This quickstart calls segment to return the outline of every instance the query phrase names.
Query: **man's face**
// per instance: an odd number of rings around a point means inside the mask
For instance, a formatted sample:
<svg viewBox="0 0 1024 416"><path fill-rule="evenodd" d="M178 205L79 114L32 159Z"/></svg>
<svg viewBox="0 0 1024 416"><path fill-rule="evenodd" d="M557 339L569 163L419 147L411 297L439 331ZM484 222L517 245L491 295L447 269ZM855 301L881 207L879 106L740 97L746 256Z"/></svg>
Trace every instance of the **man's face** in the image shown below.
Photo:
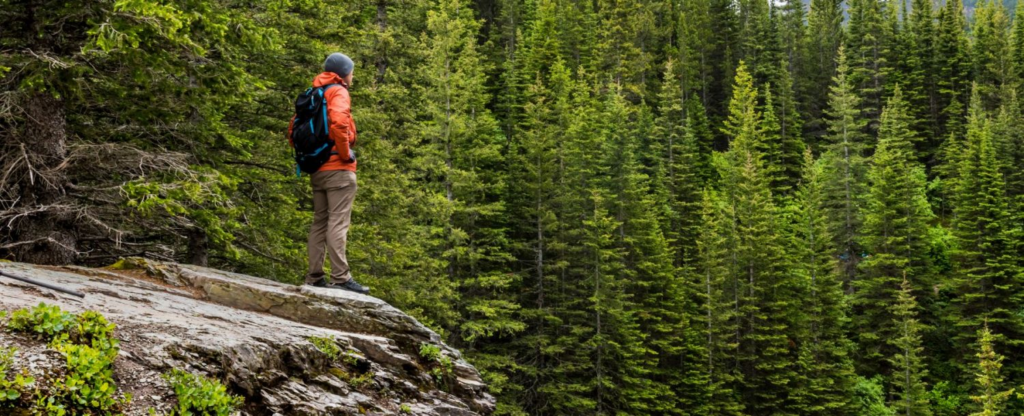
<svg viewBox="0 0 1024 416"><path fill-rule="evenodd" d="M348 85L352 85L353 80L354 76L354 71L351 71L345 78L345 80Z"/></svg>

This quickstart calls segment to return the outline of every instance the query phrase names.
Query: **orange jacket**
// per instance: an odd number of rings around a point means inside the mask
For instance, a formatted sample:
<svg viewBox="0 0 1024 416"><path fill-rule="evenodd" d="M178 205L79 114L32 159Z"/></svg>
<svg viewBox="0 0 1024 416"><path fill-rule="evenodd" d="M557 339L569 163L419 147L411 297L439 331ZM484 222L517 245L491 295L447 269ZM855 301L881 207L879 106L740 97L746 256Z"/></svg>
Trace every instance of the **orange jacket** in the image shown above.
<svg viewBox="0 0 1024 416"><path fill-rule="evenodd" d="M332 149L332 154L328 161L321 166L318 171L335 171L339 170L356 171L357 165L352 148L356 141L356 126L351 115L351 102L347 84L337 74L330 72L323 72L313 79L312 86L317 87L332 84L340 84L342 88L329 88L324 92L327 105L329 122L328 132L330 137L335 143ZM294 115L288 127L287 137L290 144L294 119Z"/></svg>

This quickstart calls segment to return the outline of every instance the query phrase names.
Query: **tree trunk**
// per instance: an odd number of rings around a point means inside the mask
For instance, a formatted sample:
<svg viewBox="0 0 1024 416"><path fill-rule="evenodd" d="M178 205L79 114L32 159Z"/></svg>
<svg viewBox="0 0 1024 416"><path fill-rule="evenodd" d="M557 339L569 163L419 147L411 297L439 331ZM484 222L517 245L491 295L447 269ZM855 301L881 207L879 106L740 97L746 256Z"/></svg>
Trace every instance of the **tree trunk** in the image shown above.
<svg viewBox="0 0 1024 416"><path fill-rule="evenodd" d="M74 262L78 254L73 222L75 218L69 210L53 207L63 198L67 176L55 168L63 163L67 156L67 136L63 102L48 93L32 93L26 97L24 108L26 119L23 131L15 138L25 153L31 170L20 185L21 204L39 211L12 224L12 253L18 261L41 264L68 264Z"/></svg>
<svg viewBox="0 0 1024 416"><path fill-rule="evenodd" d="M202 228L196 227L188 230L188 260L190 264L206 267L208 265L209 249L209 239L207 233Z"/></svg>

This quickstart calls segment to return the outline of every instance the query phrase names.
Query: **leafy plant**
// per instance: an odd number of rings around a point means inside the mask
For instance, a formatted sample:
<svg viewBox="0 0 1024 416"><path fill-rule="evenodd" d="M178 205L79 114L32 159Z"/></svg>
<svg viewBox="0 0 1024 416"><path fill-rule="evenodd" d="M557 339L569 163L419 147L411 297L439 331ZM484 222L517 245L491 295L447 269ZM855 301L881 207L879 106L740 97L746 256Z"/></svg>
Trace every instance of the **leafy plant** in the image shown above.
<svg viewBox="0 0 1024 416"><path fill-rule="evenodd" d="M311 336L307 339L312 343L322 352L328 356L333 361L342 357L343 351L338 345L334 337L334 336L325 337Z"/></svg>
<svg viewBox="0 0 1024 416"><path fill-rule="evenodd" d="M408 405L403 403L403 404L400 405L400 411L401 413L405 413L407 414L412 412L411 409L412 408Z"/></svg>
<svg viewBox="0 0 1024 416"><path fill-rule="evenodd" d="M244 402L241 397L227 393L225 386L218 381L177 369L173 369L170 373L165 374L164 378L169 382L178 399L178 405L171 415L189 416L193 415L226 416L231 414Z"/></svg>
<svg viewBox="0 0 1024 416"><path fill-rule="evenodd" d="M70 407L93 413L106 414L118 411L131 400L129 396L119 397L113 376L112 364L117 355L118 349L114 347L109 349L95 348L89 345L83 345L64 342L54 347L65 356L67 367L67 374L54 384L54 396L59 398ZM101 341L95 343L104 345Z"/></svg>
<svg viewBox="0 0 1024 416"><path fill-rule="evenodd" d="M25 372L14 375L13 379L10 378L9 373L13 365L13 359L17 352L16 348L11 347L9 348L0 349L0 408L9 407L17 403L33 384L36 381Z"/></svg>
<svg viewBox="0 0 1024 416"><path fill-rule="evenodd" d="M446 381L453 372L454 364L450 357L443 355L439 346L425 343L422 343L419 351L421 357L430 363L430 367L429 372L438 383L446 384Z"/></svg>
<svg viewBox="0 0 1024 416"><path fill-rule="evenodd" d="M74 315L61 310L59 306L42 303L31 309L19 309L14 311L7 327L11 330L21 332L27 332L32 333L41 338L49 340L64 332L72 326L74 322Z"/></svg>
<svg viewBox="0 0 1024 416"><path fill-rule="evenodd" d="M422 343L420 347L419 353L422 358L429 362L434 362L438 360L441 355L441 351L439 346L434 345L426 343Z"/></svg>
<svg viewBox="0 0 1024 416"><path fill-rule="evenodd" d="M115 326L107 320L100 313L93 311L85 311L75 316L75 324L71 331L71 339L75 342L80 344L91 345L100 340L112 340Z"/></svg>

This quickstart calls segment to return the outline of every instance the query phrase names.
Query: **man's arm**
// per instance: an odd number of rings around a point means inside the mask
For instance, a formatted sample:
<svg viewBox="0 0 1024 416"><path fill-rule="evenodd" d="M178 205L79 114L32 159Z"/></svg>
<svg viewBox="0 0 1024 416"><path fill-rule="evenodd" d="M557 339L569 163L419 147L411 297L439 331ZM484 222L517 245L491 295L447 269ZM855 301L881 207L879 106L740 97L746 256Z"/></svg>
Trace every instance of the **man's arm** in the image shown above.
<svg viewBox="0 0 1024 416"><path fill-rule="evenodd" d="M330 89L334 92L330 99L328 107L330 128L329 129L329 137L334 141L336 149L342 161L347 162L351 162L349 145L351 137L352 120L351 117L350 98L347 89L344 87Z"/></svg>

